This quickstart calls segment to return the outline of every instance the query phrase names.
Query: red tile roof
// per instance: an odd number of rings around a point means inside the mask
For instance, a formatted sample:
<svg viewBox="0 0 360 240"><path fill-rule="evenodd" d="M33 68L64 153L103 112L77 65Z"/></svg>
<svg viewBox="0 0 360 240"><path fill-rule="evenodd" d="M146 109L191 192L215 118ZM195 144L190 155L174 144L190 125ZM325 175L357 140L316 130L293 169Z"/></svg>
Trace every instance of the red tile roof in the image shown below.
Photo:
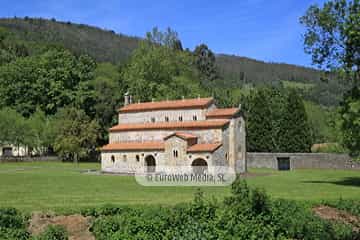
<svg viewBox="0 0 360 240"><path fill-rule="evenodd" d="M177 136L185 140L191 139L195 139L198 137L194 135L189 133L181 132L173 132L175 133L171 134L170 135L165 137L164 139L167 139L173 136Z"/></svg>
<svg viewBox="0 0 360 240"><path fill-rule="evenodd" d="M120 143L111 143L106 145L101 148L102 151L123 150L164 150L164 143L162 142L122 142Z"/></svg>
<svg viewBox="0 0 360 240"><path fill-rule="evenodd" d="M144 123L138 123L122 124L116 125L109 129L110 132L123 131L147 130L152 130L175 129L202 129L221 128L229 123L229 120L209 120L195 121L173 122L166 122Z"/></svg>
<svg viewBox="0 0 360 240"><path fill-rule="evenodd" d="M241 110L238 108L225 108L221 109L215 109L208 112L207 111L206 117L209 118L230 118L239 112Z"/></svg>
<svg viewBox="0 0 360 240"><path fill-rule="evenodd" d="M203 143L201 144L195 144L191 146L187 149L187 152L213 152L219 148L222 144L223 143Z"/></svg>
<svg viewBox="0 0 360 240"><path fill-rule="evenodd" d="M186 109L201 108L205 108L212 104L214 100L212 99L214 98L196 98L194 99L172 100L164 101L152 102L136 103L127 105L119 109L120 114L121 113L131 112L146 111L155 110L176 109Z"/></svg>

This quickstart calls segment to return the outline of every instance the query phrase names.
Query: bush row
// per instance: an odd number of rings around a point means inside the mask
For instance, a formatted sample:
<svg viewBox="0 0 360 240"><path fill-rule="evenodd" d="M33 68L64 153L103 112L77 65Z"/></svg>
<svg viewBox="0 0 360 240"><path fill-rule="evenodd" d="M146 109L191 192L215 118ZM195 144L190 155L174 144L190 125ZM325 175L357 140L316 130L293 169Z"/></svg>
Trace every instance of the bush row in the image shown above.
<svg viewBox="0 0 360 240"><path fill-rule="evenodd" d="M97 216L91 229L98 240L122 239L242 239L360 239L359 233L353 232L351 226L325 221L314 215L308 207L296 202L284 200L272 200L262 191L258 189L250 189L244 180L237 179L232 186L232 195L221 202L214 200L206 200L201 192L197 193L193 202L172 207L156 207L139 209L129 208L112 208L108 206L102 208L85 210L84 214Z"/></svg>
<svg viewBox="0 0 360 240"><path fill-rule="evenodd" d="M360 232L354 232L351 226L336 222L326 221L314 215L309 207L297 202L286 200L271 200L264 191L257 189L251 189L244 180L237 178L231 188L233 194L222 201L214 199L205 199L201 191L196 192L194 200L190 203L181 204L171 207L144 207L140 208L128 207L119 207L108 205L97 208L87 208L80 211L84 216L93 216L94 220L91 229L97 239L102 240L129 239L143 239L147 240L158 239L256 239L325 239L331 240L354 239L360 239ZM67 240L68 236L64 228L57 226L50 226L37 238L31 236L26 230L28 218L15 209L14 208L0 209L0 239L35 240ZM352 214L360 216L360 201L340 200L329 204L328 205L351 212Z"/></svg>

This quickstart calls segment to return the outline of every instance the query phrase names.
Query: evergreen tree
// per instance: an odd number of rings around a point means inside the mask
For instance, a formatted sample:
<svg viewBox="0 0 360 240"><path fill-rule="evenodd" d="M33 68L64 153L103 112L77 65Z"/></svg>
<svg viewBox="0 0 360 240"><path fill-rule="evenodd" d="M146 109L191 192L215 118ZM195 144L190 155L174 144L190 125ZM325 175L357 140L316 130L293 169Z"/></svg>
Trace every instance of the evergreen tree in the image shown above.
<svg viewBox="0 0 360 240"><path fill-rule="evenodd" d="M306 113L304 104L300 96L295 92L297 91L293 90L288 93L287 100L282 117L280 121L279 142L279 147L280 151L285 152L309 152L311 147L311 133Z"/></svg>
<svg viewBox="0 0 360 240"><path fill-rule="evenodd" d="M278 89L274 87L272 87L267 89L267 97L268 101L267 104L269 105L271 122L271 148L272 152L280 152L281 150L280 141L279 143L280 134L282 126L281 119L282 119L285 106L286 102L286 93L284 89Z"/></svg>
<svg viewBox="0 0 360 240"><path fill-rule="evenodd" d="M272 126L271 111L269 102L268 91L263 88L255 92L251 97L249 102L248 111L247 138L248 150L252 152L270 152L273 150L272 145Z"/></svg>
<svg viewBox="0 0 360 240"><path fill-rule="evenodd" d="M216 61L214 53L209 49L207 45L203 44L201 44L195 48L194 53L196 59L195 60L196 65L203 78L206 82L215 80L218 76L216 64Z"/></svg>

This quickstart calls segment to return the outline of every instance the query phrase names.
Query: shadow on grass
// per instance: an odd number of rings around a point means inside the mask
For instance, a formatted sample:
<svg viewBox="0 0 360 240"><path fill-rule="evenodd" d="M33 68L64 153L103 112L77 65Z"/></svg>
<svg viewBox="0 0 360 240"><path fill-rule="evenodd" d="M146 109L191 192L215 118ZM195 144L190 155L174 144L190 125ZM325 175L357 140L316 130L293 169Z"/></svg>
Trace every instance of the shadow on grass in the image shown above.
<svg viewBox="0 0 360 240"><path fill-rule="evenodd" d="M322 183L333 184L347 186L351 186L360 187L360 177L347 177L337 181L301 181L304 183L318 183L316 184Z"/></svg>

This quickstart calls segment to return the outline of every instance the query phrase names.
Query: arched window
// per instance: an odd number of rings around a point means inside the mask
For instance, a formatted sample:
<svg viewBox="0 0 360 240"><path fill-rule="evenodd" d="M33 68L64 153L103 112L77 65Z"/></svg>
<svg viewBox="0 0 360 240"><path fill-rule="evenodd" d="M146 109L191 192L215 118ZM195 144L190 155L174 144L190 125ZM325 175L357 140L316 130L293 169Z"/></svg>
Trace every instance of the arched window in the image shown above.
<svg viewBox="0 0 360 240"><path fill-rule="evenodd" d="M151 122L155 122L155 117L151 117Z"/></svg>
<svg viewBox="0 0 360 240"><path fill-rule="evenodd" d="M197 116L195 114L193 117L194 122L195 121L197 121Z"/></svg>
<svg viewBox="0 0 360 240"><path fill-rule="evenodd" d="M123 157L123 161L126 162L127 160L127 155L124 154Z"/></svg>
<svg viewBox="0 0 360 240"><path fill-rule="evenodd" d="M179 121L183 121L183 117L181 116L179 116Z"/></svg>
<svg viewBox="0 0 360 240"><path fill-rule="evenodd" d="M177 150L173 150L173 155L176 159L178 156L178 151Z"/></svg>
<svg viewBox="0 0 360 240"><path fill-rule="evenodd" d="M113 155L111 155L111 162L114 163L115 163L115 156Z"/></svg>
<svg viewBox="0 0 360 240"><path fill-rule="evenodd" d="M168 122L169 122L169 117L167 116L165 116L165 121Z"/></svg>
<svg viewBox="0 0 360 240"><path fill-rule="evenodd" d="M139 162L140 160L140 156L138 155L136 155L136 161Z"/></svg>

